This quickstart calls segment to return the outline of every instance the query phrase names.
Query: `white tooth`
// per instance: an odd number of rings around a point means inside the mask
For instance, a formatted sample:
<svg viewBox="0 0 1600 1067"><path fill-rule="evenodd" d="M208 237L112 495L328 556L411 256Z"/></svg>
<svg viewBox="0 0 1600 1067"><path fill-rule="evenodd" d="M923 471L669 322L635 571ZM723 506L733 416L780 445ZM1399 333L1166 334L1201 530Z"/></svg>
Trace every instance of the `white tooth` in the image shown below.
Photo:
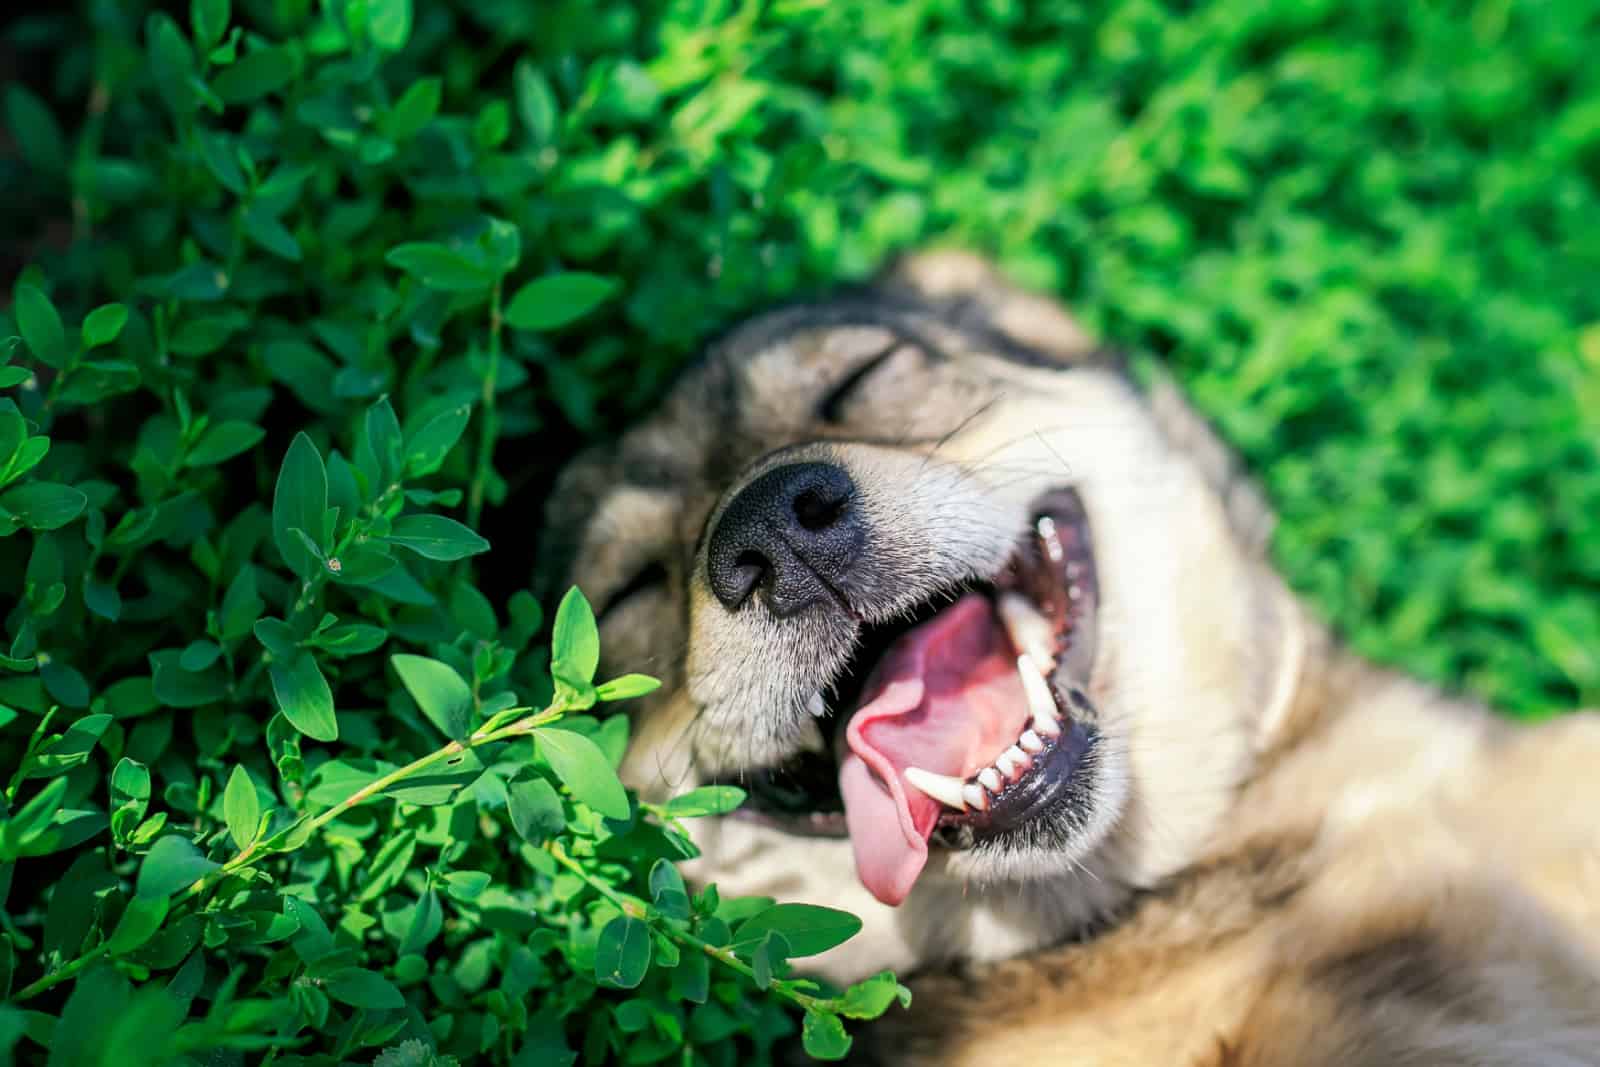
<svg viewBox="0 0 1600 1067"><path fill-rule="evenodd" d="M906 767L903 774L906 781L921 792L947 806L959 811L965 809L965 802L963 798L963 782L959 779L951 776L933 773L916 767Z"/></svg>
<svg viewBox="0 0 1600 1067"><path fill-rule="evenodd" d="M1016 762L1011 755L1012 749L1008 749L996 758L994 765L1007 780L1014 780L1018 775L1019 769Z"/></svg>
<svg viewBox="0 0 1600 1067"><path fill-rule="evenodd" d="M1042 751L1045 746L1044 741L1032 730L1025 730L1019 738L1019 745L1026 753L1036 754Z"/></svg>
<svg viewBox="0 0 1600 1067"><path fill-rule="evenodd" d="M1007 592L998 597L997 607L1003 623L1014 646L1018 651L1032 656L1043 671L1053 667L1054 632L1050 623L1025 596Z"/></svg>
<svg viewBox="0 0 1600 1067"><path fill-rule="evenodd" d="M1015 780L1019 775L1030 767L1032 762L1031 758L1018 747L1014 745L1003 752L1001 758L1010 765L1005 774L1010 779Z"/></svg>
<svg viewBox="0 0 1600 1067"><path fill-rule="evenodd" d="M808 700L806 707L808 712L813 716L817 718L823 718L827 713L827 709L826 704L820 691L812 693Z"/></svg>
<svg viewBox="0 0 1600 1067"><path fill-rule="evenodd" d="M1058 713L1049 685L1042 672L1029 656L1018 657L1017 665L1031 713L1033 728L1043 736L1056 737L1061 732L1057 719Z"/></svg>
<svg viewBox="0 0 1600 1067"><path fill-rule="evenodd" d="M980 811L986 811L989 806L989 795L983 787L976 784L969 783L962 786L962 796L967 806Z"/></svg>
<svg viewBox="0 0 1600 1067"><path fill-rule="evenodd" d="M998 771L992 767L988 767L979 772L977 779L982 786L993 793L999 793L1003 787L1004 782Z"/></svg>

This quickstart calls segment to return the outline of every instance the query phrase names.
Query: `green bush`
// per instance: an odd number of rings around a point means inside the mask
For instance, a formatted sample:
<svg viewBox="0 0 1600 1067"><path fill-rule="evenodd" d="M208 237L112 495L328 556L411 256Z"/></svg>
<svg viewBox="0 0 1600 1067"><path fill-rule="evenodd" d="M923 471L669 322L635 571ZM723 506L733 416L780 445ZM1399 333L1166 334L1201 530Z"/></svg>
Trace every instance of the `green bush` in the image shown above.
<svg viewBox="0 0 1600 1067"><path fill-rule="evenodd" d="M0 423L0 588L10 592L0 650L0 754L8 816L0 826L0 1048L57 1064L236 1059L460 1062L745 1062L801 1030L815 1053L843 1053L841 1016L872 1016L899 994L885 977L839 999L784 977L782 960L850 932L845 918L686 893L669 862L688 850L678 820L737 800L719 792L644 811L616 790L623 720L591 716L593 701L647 684L626 678L592 689L592 636L581 599L568 599L549 635L527 581L538 500L562 457L645 407L705 332L770 299L865 275L896 249L933 238L994 250L1022 280L1062 293L1098 331L1171 368L1263 476L1285 520L1274 547L1290 578L1367 651L1532 716L1600 698L1600 240L1600 68L1588 60L1597 3L1046 3L970 0L595 3L591 1L194 0L188 11L131 0L87 0L12 23L0 51L23 75L5 89L0 195L12 305L1 316Z"/></svg>
<svg viewBox="0 0 1600 1067"><path fill-rule="evenodd" d="M525 551L495 572L479 564L490 543L472 529L509 491L503 471L544 416L532 397L550 394L581 427L621 351L618 338L591 337L578 358L556 358L570 325L616 302L615 278L560 266L566 255L595 260L618 232L539 196L573 115L539 63L508 58L509 97L476 88L499 60L493 37L399 0L256 12L249 33L232 26L228 0L195 0L186 25L157 10L135 24L118 5L95 6L86 23L34 22L39 38L92 26L92 62L60 76L88 93L90 117L69 137L38 93L16 84L5 95L9 125L38 185L68 190L73 237L19 277L0 337L9 337L0 411L0 533L10 606L0 694L9 817L0 827L9 901L0 961L5 1049L50 1049L51 1064L200 1061L272 1050L276 1062L336 1063L390 1046L381 1063L590 1060L741 1062L798 1029L780 1004L803 1008L805 1047L835 1059L850 1046L841 1018L872 1018L904 993L888 974L843 992L791 977L785 959L817 954L854 934L860 920L829 909L690 893L672 862L694 854L680 820L730 810L742 796L729 786L695 790L663 806L641 805L616 780L628 723L584 713L655 687L638 674L593 684L599 648L589 605L573 590L554 616L547 661ZM560 172L605 212L602 154ZM590 112L616 122L639 101L600 95Z"/></svg>

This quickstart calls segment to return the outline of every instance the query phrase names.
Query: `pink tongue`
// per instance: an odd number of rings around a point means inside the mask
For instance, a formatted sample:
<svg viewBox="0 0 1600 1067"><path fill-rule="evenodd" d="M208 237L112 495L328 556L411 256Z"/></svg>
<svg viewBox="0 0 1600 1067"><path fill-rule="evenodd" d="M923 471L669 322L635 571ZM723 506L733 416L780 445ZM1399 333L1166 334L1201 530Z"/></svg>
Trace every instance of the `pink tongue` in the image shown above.
<svg viewBox="0 0 1600 1067"><path fill-rule="evenodd" d="M986 597L970 593L927 622L905 633L884 656L863 687L863 699L846 730L849 752L840 763L840 784L859 877L876 898L891 906L903 902L927 860L929 841L942 806L904 781L903 770L909 766L965 779L989 763L1020 735L1027 718L1026 699L1015 667L1015 654Z"/></svg>

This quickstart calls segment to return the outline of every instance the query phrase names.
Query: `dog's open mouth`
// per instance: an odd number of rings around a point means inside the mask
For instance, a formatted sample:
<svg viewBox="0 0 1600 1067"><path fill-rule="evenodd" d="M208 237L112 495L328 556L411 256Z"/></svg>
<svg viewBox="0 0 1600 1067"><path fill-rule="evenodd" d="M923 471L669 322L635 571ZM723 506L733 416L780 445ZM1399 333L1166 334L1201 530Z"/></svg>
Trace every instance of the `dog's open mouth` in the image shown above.
<svg viewBox="0 0 1600 1067"><path fill-rule="evenodd" d="M1018 830L1073 798L1076 775L1094 738L1094 710L1085 692L1095 650L1098 591L1086 515L1076 492L1062 488L1038 500L1030 527L998 575L930 598L908 618L864 629L853 658L832 687L832 699L817 693L808 703L826 734L822 752L806 751L779 766L749 773L739 780L752 794L747 814L792 833L849 835L861 880L877 898L893 905L904 899L926 862L929 842L961 849Z"/></svg>

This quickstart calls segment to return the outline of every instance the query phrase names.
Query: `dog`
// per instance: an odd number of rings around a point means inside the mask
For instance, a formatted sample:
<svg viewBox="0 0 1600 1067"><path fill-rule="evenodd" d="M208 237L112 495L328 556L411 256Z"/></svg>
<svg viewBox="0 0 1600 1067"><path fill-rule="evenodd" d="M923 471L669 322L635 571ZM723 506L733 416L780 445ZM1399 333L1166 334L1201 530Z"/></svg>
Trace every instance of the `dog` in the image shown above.
<svg viewBox="0 0 1600 1067"><path fill-rule="evenodd" d="M623 778L650 799L715 781L742 785L751 795L741 812L698 823L692 877L735 893L843 907L864 919L862 934L806 965L838 982L890 968L910 977L914 1003L867 1028L857 1053L885 1063L1284 1064L1600 1064L1600 717L1582 713L1527 727L1354 656L1302 605L1268 563L1270 511L1232 456L1169 382L1138 382L1053 301L1010 284L987 261L957 251L911 256L864 289L758 316L715 342L646 419L610 446L583 453L563 472L549 508L542 571L594 599L608 666L657 674L664 686L637 704Z"/></svg>

